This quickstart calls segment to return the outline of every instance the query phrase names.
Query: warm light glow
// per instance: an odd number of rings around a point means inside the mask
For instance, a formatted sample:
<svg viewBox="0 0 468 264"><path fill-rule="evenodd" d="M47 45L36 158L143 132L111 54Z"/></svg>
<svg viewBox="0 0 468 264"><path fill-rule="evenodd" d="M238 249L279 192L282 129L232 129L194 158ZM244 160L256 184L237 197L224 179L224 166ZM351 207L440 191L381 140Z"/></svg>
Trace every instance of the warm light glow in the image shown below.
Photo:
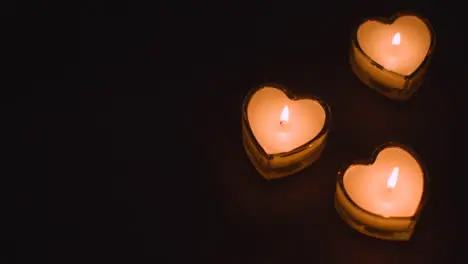
<svg viewBox="0 0 468 264"><path fill-rule="evenodd" d="M398 180L399 168L397 167L395 167L392 172L391 176L388 178L387 183L387 188L390 189L394 189L396 185Z"/></svg>
<svg viewBox="0 0 468 264"><path fill-rule="evenodd" d="M280 116L280 124L287 124L289 120L289 110L288 106L285 106L282 111L282 112Z"/></svg>
<svg viewBox="0 0 468 264"><path fill-rule="evenodd" d="M392 41L392 45L400 45L400 39L401 41L400 33L396 33L393 38Z"/></svg>

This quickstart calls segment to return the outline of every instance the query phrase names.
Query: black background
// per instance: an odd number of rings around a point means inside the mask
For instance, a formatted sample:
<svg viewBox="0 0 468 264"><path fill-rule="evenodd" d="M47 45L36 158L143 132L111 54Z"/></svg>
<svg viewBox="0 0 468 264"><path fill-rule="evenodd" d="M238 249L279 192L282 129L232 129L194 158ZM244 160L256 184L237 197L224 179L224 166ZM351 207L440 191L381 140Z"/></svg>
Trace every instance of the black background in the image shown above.
<svg viewBox="0 0 468 264"><path fill-rule="evenodd" d="M447 1L362 1L286 1L244 2L235 1L136 3L83 1L79 3L7 1L2 10L3 62L3 88L8 94L1 99L6 156L4 160L4 217L5 263L231 263L467 263L461 252L467 249L464 212L463 127L465 116L462 106L466 87L466 47L463 2L456 6ZM376 146L389 141L398 141L415 149L426 165L431 179L431 194L410 242L381 241L356 233L340 219L333 206L336 172L346 163L368 157ZM328 103L332 110L332 124L326 148L320 160L296 175L276 181L264 181L247 159L241 140L241 106L248 89L268 82L282 83L294 92L314 94ZM395 102L380 96L362 84L353 74L347 61L351 31L359 20L367 17L388 16L403 10L419 12L430 20L437 35L435 53L421 89L407 102Z"/></svg>

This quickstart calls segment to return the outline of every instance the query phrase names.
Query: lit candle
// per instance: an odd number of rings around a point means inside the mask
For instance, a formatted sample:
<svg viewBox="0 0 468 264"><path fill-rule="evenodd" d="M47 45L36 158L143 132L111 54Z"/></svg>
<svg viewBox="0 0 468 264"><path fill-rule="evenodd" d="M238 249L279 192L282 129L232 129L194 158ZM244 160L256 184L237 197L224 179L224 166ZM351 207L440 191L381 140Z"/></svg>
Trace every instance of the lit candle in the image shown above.
<svg viewBox="0 0 468 264"><path fill-rule="evenodd" d="M378 149L373 158L374 163L359 163L349 166L344 172L340 172L337 187L335 203L337 209L341 216L350 226L363 233L378 238L392 240L408 240L412 235L414 226L427 196L425 173L421 164L407 147L397 144L387 144Z"/></svg>
<svg viewBox="0 0 468 264"><path fill-rule="evenodd" d="M325 103L316 98L297 98L290 95L284 87L263 86L251 91L244 101L243 112L243 130L244 146L249 157L256 169L267 179L283 177L294 173L306 167L318 158L324 145L327 134L330 113L329 109Z"/></svg>
<svg viewBox="0 0 468 264"><path fill-rule="evenodd" d="M360 25L354 34L351 47L350 62L355 73L365 84L377 90L384 95L394 99L408 99L415 91L419 86L422 80L435 44L435 37L428 21L416 15L407 13L397 15L390 20L380 19L373 19L367 20Z"/></svg>

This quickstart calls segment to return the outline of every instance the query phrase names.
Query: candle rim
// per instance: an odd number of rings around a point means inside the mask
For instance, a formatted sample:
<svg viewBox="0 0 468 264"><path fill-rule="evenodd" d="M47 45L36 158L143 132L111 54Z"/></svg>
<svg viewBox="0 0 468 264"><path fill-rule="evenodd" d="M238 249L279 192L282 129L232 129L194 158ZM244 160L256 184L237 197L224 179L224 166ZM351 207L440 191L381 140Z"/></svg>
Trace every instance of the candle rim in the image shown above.
<svg viewBox="0 0 468 264"><path fill-rule="evenodd" d="M276 83L267 83L259 86L256 86L250 90L244 100L242 108L242 120L246 127L247 131L249 135L253 140L254 145L267 160L271 160L277 157L282 157L280 158L291 156L297 153L302 151L318 140L327 135L329 131L331 122L331 110L327 103L322 100L316 96L308 94L309 95L297 95L292 93L286 86ZM321 106L325 113L325 119L324 124L321 130L314 138L290 151L270 154L268 154L265 150L259 143L257 139L254 135L249 122L248 117L248 106L254 94L260 90L268 87L277 89L283 92L289 100L293 101L297 101L306 99L311 100L317 103Z"/></svg>
<svg viewBox="0 0 468 264"><path fill-rule="evenodd" d="M407 81L412 79L416 76L421 72L422 72L426 65L428 65L434 51L436 41L436 37L435 32L429 21L424 17L415 12L407 11L401 11L389 17L382 17L384 16L368 18L361 20L353 30L352 37L352 43L371 63L382 71L386 72L392 75L398 76L405 79ZM404 16L413 16L418 18L425 24L429 31L431 39L430 45L427 53L422 63L418 67L415 71L408 75L404 75L387 69L371 58L364 51L361 47L358 40L358 30L364 23L374 21L386 25L392 25L395 21Z"/></svg>
<svg viewBox="0 0 468 264"><path fill-rule="evenodd" d="M344 165L338 172L337 177L338 177L337 184L340 190L348 201L356 208L361 211L365 213L381 219L405 219L416 220L419 216L421 211L426 204L429 196L429 182L430 180L427 171L420 158L418 154L411 148L398 142L394 141L391 141L386 143L382 144L375 149L370 158L364 159L360 159ZM359 165L368 166L374 164L380 152L388 148L392 148L393 147L397 147L402 149L409 153L416 161L420 167L423 175L423 190L420 202L417 208L412 216L404 216L406 217L397 216L385 217L381 215L371 212L361 207L357 204L354 201L349 195L344 185L344 176L349 168L355 165Z"/></svg>

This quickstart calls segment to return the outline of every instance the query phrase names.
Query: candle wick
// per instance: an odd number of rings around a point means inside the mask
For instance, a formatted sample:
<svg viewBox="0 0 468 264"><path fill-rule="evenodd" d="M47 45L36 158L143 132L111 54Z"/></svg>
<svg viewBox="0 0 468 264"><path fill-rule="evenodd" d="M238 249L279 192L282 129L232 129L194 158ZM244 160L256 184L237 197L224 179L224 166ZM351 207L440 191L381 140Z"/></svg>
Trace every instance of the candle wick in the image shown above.
<svg viewBox="0 0 468 264"><path fill-rule="evenodd" d="M280 124L283 128L285 125L286 123L287 125L287 122L283 120L279 122L281 123Z"/></svg>

